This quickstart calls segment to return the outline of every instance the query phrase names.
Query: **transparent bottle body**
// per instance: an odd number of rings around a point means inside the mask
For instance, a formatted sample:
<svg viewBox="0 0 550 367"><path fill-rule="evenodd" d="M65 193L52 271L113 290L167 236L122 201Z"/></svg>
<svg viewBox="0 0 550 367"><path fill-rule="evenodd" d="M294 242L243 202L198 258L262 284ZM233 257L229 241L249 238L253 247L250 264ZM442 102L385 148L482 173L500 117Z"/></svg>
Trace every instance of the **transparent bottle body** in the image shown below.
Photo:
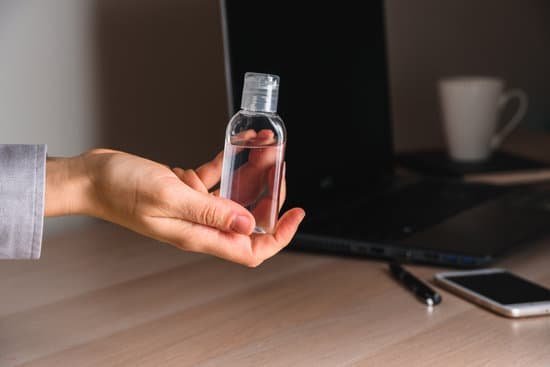
<svg viewBox="0 0 550 367"><path fill-rule="evenodd" d="M280 194L283 177L284 153L286 141L286 131L282 119L275 113L254 112L241 110L229 121L226 134L220 192L221 197L233 200L246 208L254 215L256 222L255 233L274 233L281 202Z"/></svg>

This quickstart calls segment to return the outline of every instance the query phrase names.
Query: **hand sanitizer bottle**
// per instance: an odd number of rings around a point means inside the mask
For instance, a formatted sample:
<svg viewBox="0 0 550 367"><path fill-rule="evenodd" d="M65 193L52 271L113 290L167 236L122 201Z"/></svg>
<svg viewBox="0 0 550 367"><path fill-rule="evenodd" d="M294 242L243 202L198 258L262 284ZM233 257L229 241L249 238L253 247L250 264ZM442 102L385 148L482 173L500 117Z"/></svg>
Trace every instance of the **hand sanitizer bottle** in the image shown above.
<svg viewBox="0 0 550 367"><path fill-rule="evenodd" d="M254 215L256 222L255 233L274 233L280 205L280 194L283 177L284 151L286 140L286 130L283 122L277 113L277 107L279 84L279 77L275 75L252 73L245 73L241 105L241 110L230 119L226 130L226 134L220 193L221 197L230 199L244 206Z"/></svg>

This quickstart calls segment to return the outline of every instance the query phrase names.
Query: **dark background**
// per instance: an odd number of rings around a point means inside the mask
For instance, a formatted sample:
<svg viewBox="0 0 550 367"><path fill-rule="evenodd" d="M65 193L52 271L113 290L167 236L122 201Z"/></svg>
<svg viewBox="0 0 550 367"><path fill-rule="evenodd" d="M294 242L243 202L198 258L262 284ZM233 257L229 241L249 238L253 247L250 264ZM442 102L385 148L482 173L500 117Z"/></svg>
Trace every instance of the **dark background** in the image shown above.
<svg viewBox="0 0 550 367"><path fill-rule="evenodd" d="M51 155L73 155L95 146L107 146L127 150L168 163L194 166L211 157L221 148L227 118L219 9L218 0L87 0L77 1L67 0L19 1L8 0L0 2L0 132L5 142L48 143ZM399 150L441 144L442 140L435 84L439 77L457 74L489 74L503 77L511 87L523 87L530 96L530 108L523 127L550 130L550 90L548 66L550 62L550 3L545 0L479 0L475 1L405 0L387 0L388 43L395 145ZM273 27L285 27L285 18L280 18Z"/></svg>
<svg viewBox="0 0 550 367"><path fill-rule="evenodd" d="M219 2L199 0L117 1L97 0L94 7L94 18L98 84L100 140L106 145L141 154L170 164L193 165L211 157L221 148L227 115L223 69ZM492 75L504 77L510 86L524 88L530 96L530 108L523 127L547 129L550 124L550 92L548 67L550 59L550 5L542 0L514 1L510 0L454 1L421 0L417 1L387 0L386 4L395 145L400 149L440 145L442 141L435 87L438 77L457 74ZM269 27L285 27L285 20L282 16L278 23Z"/></svg>

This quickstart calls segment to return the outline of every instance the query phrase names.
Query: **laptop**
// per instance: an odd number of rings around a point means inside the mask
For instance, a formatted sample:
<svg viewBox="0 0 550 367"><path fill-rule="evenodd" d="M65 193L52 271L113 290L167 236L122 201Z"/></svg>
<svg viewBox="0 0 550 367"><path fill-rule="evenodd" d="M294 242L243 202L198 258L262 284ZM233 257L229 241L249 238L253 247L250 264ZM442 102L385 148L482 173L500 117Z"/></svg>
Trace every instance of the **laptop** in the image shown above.
<svg viewBox="0 0 550 367"><path fill-rule="evenodd" d="M360 2L349 0L331 2L278 0L274 1L240 0L221 0L221 8L229 113L239 110L243 76L247 71L277 74L281 79L278 110L287 127L288 137L286 154L288 191L286 207L301 206L307 211L306 219L289 249L402 260L456 267L483 267L528 240L546 233L550 226L550 197L544 187L497 187L446 179L401 177L395 174L384 15L384 2L379 0Z"/></svg>

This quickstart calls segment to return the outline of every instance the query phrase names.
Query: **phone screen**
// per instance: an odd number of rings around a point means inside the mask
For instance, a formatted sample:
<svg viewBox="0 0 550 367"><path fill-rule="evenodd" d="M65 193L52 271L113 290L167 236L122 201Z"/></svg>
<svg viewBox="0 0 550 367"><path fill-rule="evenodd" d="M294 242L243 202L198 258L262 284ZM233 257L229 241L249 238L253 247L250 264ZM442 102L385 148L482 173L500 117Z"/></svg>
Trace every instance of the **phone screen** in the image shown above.
<svg viewBox="0 0 550 367"><path fill-rule="evenodd" d="M479 274L463 276L448 276L446 279L483 296L505 305L523 303L550 301L550 290L524 279L507 272L494 272L496 273Z"/></svg>

